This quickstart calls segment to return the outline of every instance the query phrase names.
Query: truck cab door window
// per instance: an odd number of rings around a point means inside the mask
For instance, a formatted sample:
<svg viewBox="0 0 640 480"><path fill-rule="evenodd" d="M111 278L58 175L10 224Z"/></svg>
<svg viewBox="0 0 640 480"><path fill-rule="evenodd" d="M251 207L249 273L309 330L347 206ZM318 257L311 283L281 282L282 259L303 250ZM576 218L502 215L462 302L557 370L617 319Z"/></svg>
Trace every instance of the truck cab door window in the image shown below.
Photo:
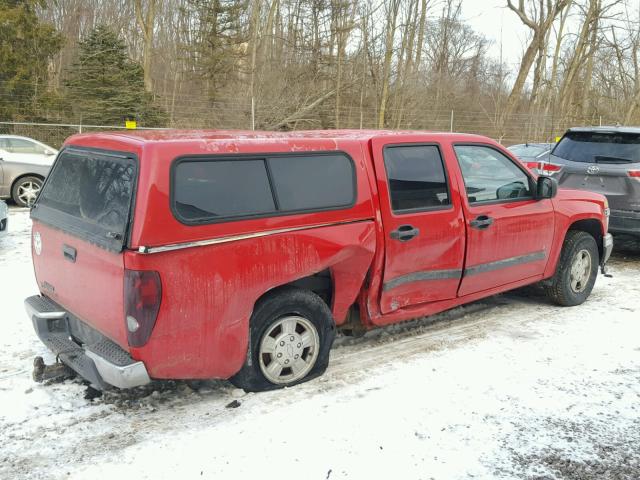
<svg viewBox="0 0 640 480"><path fill-rule="evenodd" d="M460 145L455 148L466 189L467 195L470 203L523 199L532 198L532 189L528 175L515 165L511 160L501 153L489 147L474 145Z"/></svg>
<svg viewBox="0 0 640 480"><path fill-rule="evenodd" d="M439 208L450 204L449 192L444 168L438 147L431 145L425 146L393 146L385 148L384 159L390 193L392 208L395 213L425 209Z"/></svg>

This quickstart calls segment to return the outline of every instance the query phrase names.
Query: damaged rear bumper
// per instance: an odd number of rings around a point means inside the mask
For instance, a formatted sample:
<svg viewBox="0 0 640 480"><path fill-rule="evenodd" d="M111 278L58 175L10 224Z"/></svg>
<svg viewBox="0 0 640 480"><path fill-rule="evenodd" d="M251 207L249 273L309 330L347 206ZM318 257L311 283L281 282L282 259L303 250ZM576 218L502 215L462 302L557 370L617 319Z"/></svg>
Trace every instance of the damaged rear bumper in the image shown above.
<svg viewBox="0 0 640 480"><path fill-rule="evenodd" d="M132 359L129 353L110 340L46 297L37 295L25 299L24 303L26 311L33 323L35 331L44 344L64 363L88 381L96 388L103 390L112 386L120 388L130 388L150 383L150 378L143 362Z"/></svg>

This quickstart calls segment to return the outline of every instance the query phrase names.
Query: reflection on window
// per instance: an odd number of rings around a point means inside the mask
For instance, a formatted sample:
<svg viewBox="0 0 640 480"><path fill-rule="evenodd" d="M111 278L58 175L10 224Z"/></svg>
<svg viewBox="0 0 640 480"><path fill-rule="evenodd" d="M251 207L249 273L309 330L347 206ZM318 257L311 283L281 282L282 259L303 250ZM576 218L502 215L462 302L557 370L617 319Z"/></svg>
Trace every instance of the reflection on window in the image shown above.
<svg viewBox="0 0 640 480"><path fill-rule="evenodd" d="M473 145L454 146L462 173L468 198L471 203L478 202L515 199L522 198L530 198L532 194L528 176L513 163L508 157L489 147Z"/></svg>
<svg viewBox="0 0 640 480"><path fill-rule="evenodd" d="M132 161L120 161L95 158L87 156L64 154L57 162L46 183L37 203L63 212L89 223L121 234L126 230L135 180L135 167Z"/></svg>

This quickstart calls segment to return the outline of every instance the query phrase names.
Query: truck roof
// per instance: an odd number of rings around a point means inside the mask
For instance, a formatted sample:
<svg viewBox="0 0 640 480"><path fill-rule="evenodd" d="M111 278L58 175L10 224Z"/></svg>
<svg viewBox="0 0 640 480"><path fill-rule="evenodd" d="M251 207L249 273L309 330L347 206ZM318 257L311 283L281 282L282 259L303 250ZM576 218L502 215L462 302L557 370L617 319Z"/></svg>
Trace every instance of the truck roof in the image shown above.
<svg viewBox="0 0 640 480"><path fill-rule="evenodd" d="M475 140L485 138L477 135L443 132L419 131L371 130L345 129L339 130L318 130L275 132L271 131L217 130L188 130L158 129L156 130L130 130L86 133L70 136L66 143L84 143L83 140L94 139L114 140L120 142L137 145L142 144L172 142L181 142L193 140L213 141L218 140L239 142L261 140L293 140L298 139L315 140L344 140L365 141L377 137L408 135L429 135L448 138L454 137L461 140Z"/></svg>

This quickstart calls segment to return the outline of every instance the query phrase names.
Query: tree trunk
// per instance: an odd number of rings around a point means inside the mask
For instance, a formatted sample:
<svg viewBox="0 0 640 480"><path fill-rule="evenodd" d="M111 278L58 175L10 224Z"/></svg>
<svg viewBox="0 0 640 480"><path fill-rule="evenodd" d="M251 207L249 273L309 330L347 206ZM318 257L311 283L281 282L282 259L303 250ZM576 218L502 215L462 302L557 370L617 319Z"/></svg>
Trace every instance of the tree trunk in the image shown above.
<svg viewBox="0 0 640 480"><path fill-rule="evenodd" d="M382 80L382 89L380 101L380 106L378 114L378 128L384 128L385 124L385 116L389 94L389 88L391 72L391 64L393 53L393 46L400 0L390 0L388 4L389 8L387 12L388 18L386 26L385 47Z"/></svg>
<svg viewBox="0 0 640 480"><path fill-rule="evenodd" d="M145 16L143 13L142 0L135 0L134 6L136 14L136 18L140 29L143 35L143 61L144 81L145 89L151 93L153 86L151 72L151 65L153 45L153 37L155 22L156 0L147 0L147 11Z"/></svg>

